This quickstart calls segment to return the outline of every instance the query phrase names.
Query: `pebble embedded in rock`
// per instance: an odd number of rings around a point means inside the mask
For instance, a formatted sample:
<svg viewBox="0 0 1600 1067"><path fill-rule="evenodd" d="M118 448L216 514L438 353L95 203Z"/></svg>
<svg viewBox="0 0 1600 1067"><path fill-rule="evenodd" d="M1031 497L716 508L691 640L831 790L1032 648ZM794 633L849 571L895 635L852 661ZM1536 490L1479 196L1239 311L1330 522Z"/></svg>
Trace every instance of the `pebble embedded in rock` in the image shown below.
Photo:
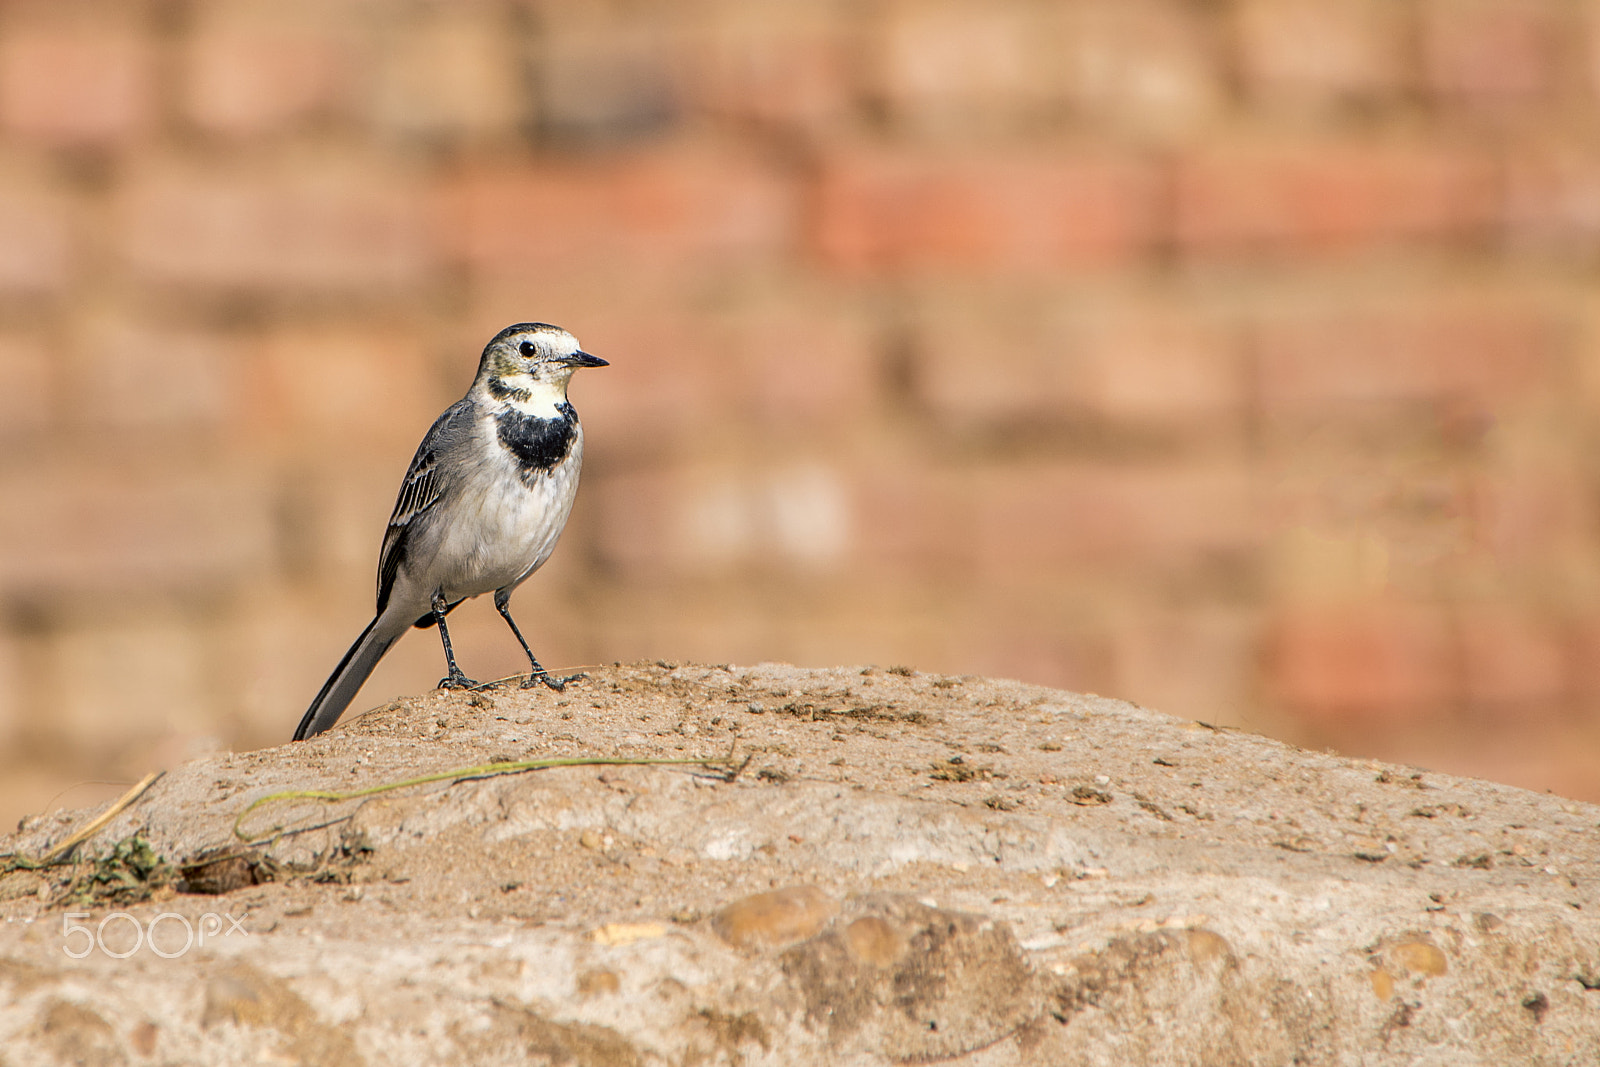
<svg viewBox="0 0 1600 1067"><path fill-rule="evenodd" d="M659 938L667 932L667 927L661 923L646 922L644 923L606 923L594 930L590 936L595 943L607 947L615 947L630 944L634 942Z"/></svg>
<svg viewBox="0 0 1600 1067"><path fill-rule="evenodd" d="M781 947L816 935L839 910L839 904L816 886L801 885L744 897L725 906L711 920L712 929L726 942L740 949Z"/></svg>
<svg viewBox="0 0 1600 1067"><path fill-rule="evenodd" d="M891 965L902 956L907 946L905 937L895 926L880 916L866 916L850 923L844 930L845 944L852 959L880 968Z"/></svg>
<svg viewBox="0 0 1600 1067"><path fill-rule="evenodd" d="M1380 1000L1388 1000L1394 992L1394 980L1392 975L1387 971L1381 968L1377 968L1369 972L1368 976L1375 994Z"/></svg>
<svg viewBox="0 0 1600 1067"><path fill-rule="evenodd" d="M619 992L621 987L620 978L614 971L605 969L595 969L582 972L576 978L576 989L579 995L585 998Z"/></svg>
<svg viewBox="0 0 1600 1067"><path fill-rule="evenodd" d="M1432 944L1421 941L1409 941L1396 946L1393 951L1394 956L1408 972L1426 977L1435 977L1445 974L1447 970L1447 963L1443 952Z"/></svg>

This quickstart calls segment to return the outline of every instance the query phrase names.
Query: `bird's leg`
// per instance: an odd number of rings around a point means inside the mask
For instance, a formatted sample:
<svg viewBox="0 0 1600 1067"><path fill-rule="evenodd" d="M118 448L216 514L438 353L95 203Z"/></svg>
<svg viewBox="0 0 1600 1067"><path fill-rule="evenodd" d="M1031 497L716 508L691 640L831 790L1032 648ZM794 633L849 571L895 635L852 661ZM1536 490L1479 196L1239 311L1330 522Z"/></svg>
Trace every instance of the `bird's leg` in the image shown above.
<svg viewBox="0 0 1600 1067"><path fill-rule="evenodd" d="M561 678L551 676L541 664L537 661L509 611L509 592L501 589L495 593L494 603L497 609L505 620L522 647L530 662L531 672L528 678L521 683L521 688L531 688L541 683L558 692L563 690L568 683L585 676L581 673Z"/></svg>
<svg viewBox="0 0 1600 1067"><path fill-rule="evenodd" d="M445 622L447 606L441 591L436 591L432 598L431 604L433 616L438 627L448 667L448 676L440 681L438 687L442 689L459 689L472 688L478 684L465 676L455 661Z"/></svg>

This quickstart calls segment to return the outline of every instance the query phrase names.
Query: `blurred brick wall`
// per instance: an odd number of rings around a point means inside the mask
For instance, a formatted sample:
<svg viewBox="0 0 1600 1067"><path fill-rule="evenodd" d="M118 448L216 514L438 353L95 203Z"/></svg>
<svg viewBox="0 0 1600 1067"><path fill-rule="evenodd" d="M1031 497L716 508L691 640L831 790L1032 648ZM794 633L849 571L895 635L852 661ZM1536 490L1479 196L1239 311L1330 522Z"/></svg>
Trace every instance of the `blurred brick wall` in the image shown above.
<svg viewBox="0 0 1600 1067"><path fill-rule="evenodd" d="M123 779L208 746L281 742L370 609L376 548L400 475L429 420L465 389L483 341L508 322L535 317L565 325L614 365L574 384L591 442L584 488L562 549L516 601L534 648L553 666L647 657L893 663L1005 675L1124 696L1178 714L1600 798L1600 3L1595 0L1138 0L825 3L316 0L10 0L0 6L0 789L3 812L92 798L79 779ZM464 666L484 678L518 669L517 647L486 605L459 613ZM363 705L431 685L443 671L434 637L405 640L366 689Z"/></svg>

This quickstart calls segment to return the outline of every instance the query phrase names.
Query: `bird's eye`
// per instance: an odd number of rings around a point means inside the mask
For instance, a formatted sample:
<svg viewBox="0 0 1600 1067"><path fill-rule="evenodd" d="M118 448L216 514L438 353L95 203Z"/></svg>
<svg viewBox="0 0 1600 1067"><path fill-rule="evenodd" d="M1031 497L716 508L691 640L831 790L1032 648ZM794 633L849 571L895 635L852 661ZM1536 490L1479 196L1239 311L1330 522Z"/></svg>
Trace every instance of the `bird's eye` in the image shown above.
<svg viewBox="0 0 1600 1067"><path fill-rule="evenodd" d="M537 350L534 344L528 341L522 341L519 346L519 352L523 357L531 359L537 355Z"/></svg>

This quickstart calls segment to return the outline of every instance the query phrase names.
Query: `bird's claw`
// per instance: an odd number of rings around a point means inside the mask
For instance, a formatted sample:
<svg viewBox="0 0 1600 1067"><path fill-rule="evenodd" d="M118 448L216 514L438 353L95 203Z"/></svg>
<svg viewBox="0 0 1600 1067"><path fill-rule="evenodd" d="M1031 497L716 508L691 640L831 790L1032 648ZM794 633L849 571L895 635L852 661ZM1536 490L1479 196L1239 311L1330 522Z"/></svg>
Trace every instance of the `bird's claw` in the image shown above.
<svg viewBox="0 0 1600 1067"><path fill-rule="evenodd" d="M562 692L570 683L587 677L583 672L563 677L555 677L543 671L528 675L520 684L520 688L525 689L535 688L542 684L556 692Z"/></svg>
<svg viewBox="0 0 1600 1067"><path fill-rule="evenodd" d="M462 674L458 673L446 677L439 682L437 688L446 690L469 689L476 688L480 684Z"/></svg>

